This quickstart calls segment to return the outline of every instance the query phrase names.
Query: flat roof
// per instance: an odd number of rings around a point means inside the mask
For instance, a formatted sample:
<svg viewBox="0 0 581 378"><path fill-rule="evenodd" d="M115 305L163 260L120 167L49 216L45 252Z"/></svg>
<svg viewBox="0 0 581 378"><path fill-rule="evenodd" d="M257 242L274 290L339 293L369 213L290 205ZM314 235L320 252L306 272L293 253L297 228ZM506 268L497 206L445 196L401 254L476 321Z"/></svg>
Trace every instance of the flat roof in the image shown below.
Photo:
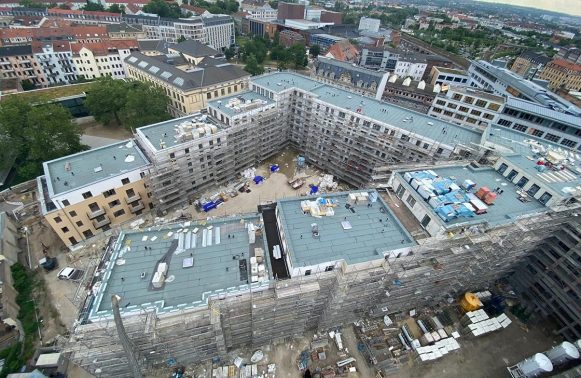
<svg viewBox="0 0 581 378"><path fill-rule="evenodd" d="M501 96L498 96L488 92L471 87L457 85L451 84L449 91L451 91L468 95L475 96L499 103L501 104L505 102L505 98Z"/></svg>
<svg viewBox="0 0 581 378"><path fill-rule="evenodd" d="M446 178L451 178L455 180L456 184L460 185L466 180L472 180L476 185L476 189L486 186L491 190L500 188L505 192L497 195L493 205L489 206L486 213L469 218L459 217L446 222L441 219L430 205L408 184L406 184L408 193L409 191L417 201L423 203L432 210L432 218L439 220L446 228L460 224L464 224L471 225L486 222L492 225L499 225L512 222L518 217L523 215L546 211L547 209L544 205L534 199L529 202L522 202L518 200L518 196L516 192L519 188L491 167L481 168L474 168L468 165L466 166L455 166L432 169L438 176ZM400 172L399 175L403 177L404 172ZM462 188L461 192L466 193Z"/></svg>
<svg viewBox="0 0 581 378"><path fill-rule="evenodd" d="M531 156L513 155L508 155L503 158L519 167L522 171L526 172L528 177L535 177L539 179L538 181L559 192L564 196L568 196L566 192L561 192L565 188L573 188L581 186L581 165L577 161L569 163L566 169L559 171L555 171L549 170L541 173L537 170L536 159Z"/></svg>
<svg viewBox="0 0 581 378"><path fill-rule="evenodd" d="M213 100L207 103L208 105L219 109L227 115L232 116L260 107L274 104L274 101L255 92L247 91L232 96L224 97L218 100Z"/></svg>
<svg viewBox="0 0 581 378"><path fill-rule="evenodd" d="M463 70L449 68L445 67L435 66L433 67L442 73L446 73L459 75L468 76L467 72Z"/></svg>
<svg viewBox="0 0 581 378"><path fill-rule="evenodd" d="M150 142L151 146L155 151L159 151L163 149L160 145L164 144L165 148L170 148L185 143L176 138L176 134L178 125L191 121L196 122L202 122L217 127L219 126L212 122L209 116L197 114L182 117L138 128L136 132Z"/></svg>
<svg viewBox="0 0 581 378"><path fill-rule="evenodd" d="M129 172L149 164L149 162L134 141L131 139L67 156L43 163L44 170L50 196L56 195L84 187L102 180Z"/></svg>
<svg viewBox="0 0 581 378"><path fill-rule="evenodd" d="M318 36L316 37L321 37L336 41L341 41L346 39L346 38L333 35L324 33L315 33L317 34L312 34L311 37Z"/></svg>
<svg viewBox="0 0 581 378"><path fill-rule="evenodd" d="M383 258L383 252L414 246L416 242L399 221L379 195L376 202L370 208L366 205L355 205L352 212L346 208L349 193L358 193L365 192L377 194L376 190L359 190L361 191L346 192L279 200L277 206L288 243L291 255L291 262L294 268L313 265L332 261L343 260L348 264L354 264ZM315 200L319 198L336 201L333 216L324 216L319 218L303 214L300 201L309 200ZM320 236L314 239L311 232L313 222L317 224ZM345 219L349 222L352 228L347 230L343 229L342 223Z"/></svg>
<svg viewBox="0 0 581 378"><path fill-rule="evenodd" d="M95 319L101 316L111 316L111 296L115 294L121 297L120 306L123 312L132 312L147 308L156 308L158 313L164 313L207 305L208 296L249 290L251 275L250 257L254 255L254 248L259 247L264 249L267 275L264 284L271 278L269 260L265 242L262 236L256 236L255 243L250 244L246 224L251 223L258 226L261 222L258 213L204 222L189 222L140 231L123 231L116 242L108 262L101 275L103 279L90 312L90 319ZM152 286L152 280L159 263L164 258L168 265L166 280L163 286L157 289ZM195 238L195 246L185 249L188 245L185 241L182 249L175 249L180 235ZM204 230L212 229L211 244L203 245ZM184 260L193 258L193 266L184 268ZM246 262L246 275L239 269L242 261ZM215 236L218 232L220 236L219 243ZM260 283L254 283L253 287L260 286ZM208 233L206 240L211 240ZM192 232L198 227L197 233Z"/></svg>
<svg viewBox="0 0 581 378"><path fill-rule="evenodd" d="M443 121L415 111L401 107L319 82L301 75L285 72L278 72L253 78L252 82L276 93L295 87L312 93L322 100L335 106L353 111L362 108L361 115L425 137L451 146L461 143L469 146L472 143L479 144L481 140L481 132Z"/></svg>

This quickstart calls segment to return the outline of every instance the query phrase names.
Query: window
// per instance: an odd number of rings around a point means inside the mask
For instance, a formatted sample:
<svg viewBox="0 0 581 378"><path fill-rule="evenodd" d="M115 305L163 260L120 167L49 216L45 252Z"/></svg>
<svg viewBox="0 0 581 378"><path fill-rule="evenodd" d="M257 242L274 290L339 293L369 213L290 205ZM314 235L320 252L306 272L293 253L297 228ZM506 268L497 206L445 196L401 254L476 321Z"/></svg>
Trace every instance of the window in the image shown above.
<svg viewBox="0 0 581 378"><path fill-rule="evenodd" d="M416 202L415 198L410 194L409 194L406 201L407 201L407 202L410 206L411 207L413 208Z"/></svg>
<svg viewBox="0 0 581 378"><path fill-rule="evenodd" d="M91 192L89 190L88 192L82 193L83 198L86 199L91 198L92 196Z"/></svg>
<svg viewBox="0 0 581 378"><path fill-rule="evenodd" d="M467 107L461 106L459 107L459 111L466 112L468 112L469 109Z"/></svg>
<svg viewBox="0 0 581 378"><path fill-rule="evenodd" d="M69 206L70 204L70 202L69 201L65 199L65 200L62 201L62 205L65 206Z"/></svg>
<svg viewBox="0 0 581 378"><path fill-rule="evenodd" d="M62 221L62 219L58 216L54 218L54 221L57 223L61 223Z"/></svg>
<svg viewBox="0 0 581 378"><path fill-rule="evenodd" d="M335 266L328 266L325 268L325 272L333 271L334 267Z"/></svg>
<svg viewBox="0 0 581 378"><path fill-rule="evenodd" d="M105 198L109 198L108 197L116 194L115 189L112 189L108 190L104 192L103 191L103 195Z"/></svg>
<svg viewBox="0 0 581 378"><path fill-rule="evenodd" d="M68 227L62 227L61 229L63 233L65 233L69 232L69 231Z"/></svg>
<svg viewBox="0 0 581 378"><path fill-rule="evenodd" d="M129 178L123 178L121 181L123 185L126 185L130 183L130 182Z"/></svg>
<svg viewBox="0 0 581 378"><path fill-rule="evenodd" d="M70 211L69 213L71 217L76 217L77 215L76 211Z"/></svg>
<svg viewBox="0 0 581 378"><path fill-rule="evenodd" d="M89 238L94 236L91 230L85 230L87 231L83 231L83 235L85 238Z"/></svg>
<svg viewBox="0 0 581 378"><path fill-rule="evenodd" d="M560 139L559 136L549 133L547 133L544 138L550 141L556 142L557 141Z"/></svg>
<svg viewBox="0 0 581 378"><path fill-rule="evenodd" d="M442 100L438 100L437 99L436 104L444 106L442 105L446 105L446 101Z"/></svg>
<svg viewBox="0 0 581 378"><path fill-rule="evenodd" d="M508 168L507 164L503 163L502 163L498 169L497 171L501 174L503 174L506 170Z"/></svg>
<svg viewBox="0 0 581 378"><path fill-rule="evenodd" d="M439 154L440 154L444 151L443 150L442 148L438 148L436 153Z"/></svg>
<svg viewBox="0 0 581 378"><path fill-rule="evenodd" d="M309 269L305 271L305 276L307 276L311 275L311 270Z"/></svg>
<svg viewBox="0 0 581 378"><path fill-rule="evenodd" d="M552 195L550 193L546 192L539 198L539 202L541 202L543 204L547 204L550 200L552 197Z"/></svg>
<svg viewBox="0 0 581 378"><path fill-rule="evenodd" d="M120 203L119 199L117 199L115 200L108 203L110 204L108 204L110 208L112 208L116 206L120 205Z"/></svg>
<svg viewBox="0 0 581 378"><path fill-rule="evenodd" d="M421 224L425 229L429 223L430 223L431 219L428 215L425 215L422 220L421 223Z"/></svg>
<svg viewBox="0 0 581 378"><path fill-rule="evenodd" d="M544 132L536 129L533 129L532 135L538 137L542 137L544 134Z"/></svg>
<svg viewBox="0 0 581 378"><path fill-rule="evenodd" d="M92 203L88 205L91 212L96 212L100 210L100 209L96 202Z"/></svg>
<svg viewBox="0 0 581 378"><path fill-rule="evenodd" d="M528 189L527 193L531 196L534 197L534 196L538 191L541 188L538 185L534 184Z"/></svg>
<svg viewBox="0 0 581 378"><path fill-rule="evenodd" d="M479 107L483 107L482 108L486 107L486 102L487 101L483 100L480 99L476 101L475 105Z"/></svg>
<svg viewBox="0 0 581 378"><path fill-rule="evenodd" d="M70 240L71 245L75 245L77 244L77 240L73 237L69 237L69 242Z"/></svg>
<svg viewBox="0 0 581 378"><path fill-rule="evenodd" d="M482 112L477 110L472 110L471 113L472 115L479 116L483 113Z"/></svg>
<svg viewBox="0 0 581 378"><path fill-rule="evenodd" d="M507 174L507 178L510 182L511 181L518 175L518 171L517 171L513 169L513 171L512 169L508 175Z"/></svg>
<svg viewBox="0 0 581 378"><path fill-rule="evenodd" d="M405 189L400 183L396 191L396 196L400 198L401 199L403 195L404 193L405 195Z"/></svg>
<svg viewBox="0 0 581 378"><path fill-rule="evenodd" d="M500 105L499 104L491 103L488 105L488 109L495 111L497 111L500 107Z"/></svg>
<svg viewBox="0 0 581 378"><path fill-rule="evenodd" d="M116 217L117 217L121 216L125 214L125 210L123 209L121 209L117 211L112 214Z"/></svg>
<svg viewBox="0 0 581 378"><path fill-rule="evenodd" d="M134 189L130 189L126 190L126 193L128 197L133 197L135 196L135 192Z"/></svg>
<svg viewBox="0 0 581 378"><path fill-rule="evenodd" d="M83 226L83 222L79 220L79 221L76 222L76 225L79 227Z"/></svg>
<svg viewBox="0 0 581 378"><path fill-rule="evenodd" d="M517 183L516 186L522 188L528 183L529 179L523 176Z"/></svg>

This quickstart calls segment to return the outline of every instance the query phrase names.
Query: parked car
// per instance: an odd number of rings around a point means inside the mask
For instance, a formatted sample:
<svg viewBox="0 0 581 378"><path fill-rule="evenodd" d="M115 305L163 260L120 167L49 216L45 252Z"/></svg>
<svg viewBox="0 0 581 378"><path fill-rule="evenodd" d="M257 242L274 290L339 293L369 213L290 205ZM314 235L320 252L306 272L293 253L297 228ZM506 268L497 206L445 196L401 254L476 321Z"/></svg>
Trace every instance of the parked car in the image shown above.
<svg viewBox="0 0 581 378"><path fill-rule="evenodd" d="M64 267L58 274L58 278L62 280L67 280L76 281L80 279L83 275L85 271L69 267Z"/></svg>
<svg viewBox="0 0 581 378"><path fill-rule="evenodd" d="M40 260L39 261L39 265L45 269L47 271L51 271L57 268L58 266L58 262L56 258L54 257L45 257Z"/></svg>

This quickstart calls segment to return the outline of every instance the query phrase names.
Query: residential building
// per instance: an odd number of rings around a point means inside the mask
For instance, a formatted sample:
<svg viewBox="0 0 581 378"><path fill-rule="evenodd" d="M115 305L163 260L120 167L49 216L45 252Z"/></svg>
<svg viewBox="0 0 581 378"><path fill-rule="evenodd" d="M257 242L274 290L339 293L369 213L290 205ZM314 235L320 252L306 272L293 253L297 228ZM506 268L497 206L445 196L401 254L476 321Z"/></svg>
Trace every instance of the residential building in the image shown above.
<svg viewBox="0 0 581 378"><path fill-rule="evenodd" d="M434 86L424 81L415 81L408 77L399 77L395 74L391 74L387 82L382 96L382 100L396 105L400 107L416 111L426 115L434 99L442 88L437 84Z"/></svg>
<svg viewBox="0 0 581 378"><path fill-rule="evenodd" d="M554 90L560 88L573 91L581 91L581 65L560 59L555 59L547 64L539 76L542 79L548 80L550 89Z"/></svg>
<svg viewBox="0 0 581 378"><path fill-rule="evenodd" d="M483 131L492 124L498 113L501 112L505 101L503 97L472 88L463 86L450 85L447 91L436 96L428 113L431 116L449 121L450 122L469 127L477 128Z"/></svg>
<svg viewBox="0 0 581 378"><path fill-rule="evenodd" d="M29 43L28 45L23 45L0 47L0 71L3 78L17 78L23 81L28 81L39 87L48 85L48 82L44 75L40 64L33 53L32 47Z"/></svg>
<svg viewBox="0 0 581 378"><path fill-rule="evenodd" d="M340 12L336 12L327 10L321 10L320 22L325 23L332 23L338 25L342 24L342 15L344 15Z"/></svg>
<svg viewBox="0 0 581 378"><path fill-rule="evenodd" d="M314 33L310 34L309 45L319 45L322 51L326 51L334 44L346 40L345 38L323 33Z"/></svg>
<svg viewBox="0 0 581 378"><path fill-rule="evenodd" d="M109 230L115 226L132 219L151 208L149 191L145 185L144 178L148 173L149 162L133 140L126 140L103 147L86 151L43 163L44 175L37 178L38 190L42 214L47 222L67 247L73 248L78 244L102 232Z"/></svg>
<svg viewBox="0 0 581 378"><path fill-rule="evenodd" d="M242 3L240 10L244 12L248 13L248 17L254 18L267 19L277 19L278 14L278 10L273 8L267 3L263 5L259 6L250 4Z"/></svg>
<svg viewBox="0 0 581 378"><path fill-rule="evenodd" d="M122 22L122 14L107 12L96 11L76 10L71 10L56 8L51 8L46 11L49 17L62 18L79 24L88 25L95 25L113 23L118 23Z"/></svg>
<svg viewBox="0 0 581 378"><path fill-rule="evenodd" d="M460 84L467 85L469 78L468 74L462 70L434 66L431 70L430 75L430 83L433 85L439 84L440 85L458 85Z"/></svg>
<svg viewBox="0 0 581 378"><path fill-rule="evenodd" d="M291 19L299 20L304 19L305 15L305 6L302 4L287 3L283 2L278 2L278 9L277 16L279 20L293 20Z"/></svg>
<svg viewBox="0 0 581 378"><path fill-rule="evenodd" d="M141 9L142 8L149 3L149 0L99 0L100 3L106 8L108 8L113 5L118 5L118 6L127 8L131 3Z"/></svg>
<svg viewBox="0 0 581 378"><path fill-rule="evenodd" d="M316 68L315 74L317 79L323 82L338 86L344 87L352 91L370 96L381 100L390 73L366 69L352 64L331 58L319 56L315 64Z"/></svg>
<svg viewBox="0 0 581 378"><path fill-rule="evenodd" d="M267 38L271 38L271 35L274 36L277 29L276 25L272 23L272 20L266 19L248 18L244 20L243 27L243 32L256 36ZM246 30L245 23L248 29Z"/></svg>
<svg viewBox="0 0 581 378"><path fill-rule="evenodd" d="M233 19L227 15L207 15L202 17L203 22L204 36L202 42L216 49L225 49L235 44L235 29Z"/></svg>
<svg viewBox="0 0 581 378"><path fill-rule="evenodd" d="M44 76L46 80L46 86L68 84L75 82L78 77L77 69L74 63L71 45L68 41L60 41L46 42L34 41L32 44L32 51L36 59L39 63Z"/></svg>
<svg viewBox="0 0 581 378"><path fill-rule="evenodd" d="M110 76L116 79L122 79L128 76L123 63L124 59L129 56L132 52L138 50L138 44L136 40L112 40L104 42L81 44L72 44L71 47L73 56L73 60L77 70L78 75L88 79L92 79L106 76Z"/></svg>
<svg viewBox="0 0 581 378"><path fill-rule="evenodd" d="M523 78L530 79L535 76L542 71L545 65L551 61L551 59L543 55L530 51L525 51L520 55L516 58L511 67L511 71L523 77Z"/></svg>
<svg viewBox="0 0 581 378"><path fill-rule="evenodd" d="M305 45L306 43L304 36L298 33L288 29L285 29L279 33L279 41L282 45L286 47L290 47L295 44L299 43Z"/></svg>
<svg viewBox="0 0 581 378"><path fill-rule="evenodd" d="M368 17L366 17L365 16L360 18L358 30L365 30L369 31L378 32L379 31L381 20Z"/></svg>
<svg viewBox="0 0 581 378"><path fill-rule="evenodd" d="M168 53L168 47L174 45L172 44L160 39L155 40L143 39L137 41L138 45L138 49L142 54L150 56L162 55Z"/></svg>
<svg viewBox="0 0 581 378"><path fill-rule="evenodd" d="M581 64L581 49L574 47L561 47L556 57L554 58L560 58L576 64Z"/></svg>
<svg viewBox="0 0 581 378"><path fill-rule="evenodd" d="M359 50L352 44L347 40L343 40L331 45L324 56L330 58L337 60L352 63L359 63Z"/></svg>
<svg viewBox="0 0 581 378"><path fill-rule="evenodd" d="M124 22L119 24L107 24L107 33L111 39L144 39L147 37L147 33L143 29L142 25L137 24L131 25Z"/></svg>
<svg viewBox="0 0 581 378"><path fill-rule="evenodd" d="M393 72L400 77L410 77L416 81L420 81L424 75L427 63L424 57L419 55L413 54L408 54L400 56L397 61Z"/></svg>
<svg viewBox="0 0 581 378"><path fill-rule="evenodd" d="M98 42L109 39L106 27L102 26L64 26L62 27L38 28L24 28L0 29L0 38L3 46L28 44L34 41L63 41L83 43L87 43Z"/></svg>
<svg viewBox="0 0 581 378"><path fill-rule="evenodd" d="M206 57L194 65L181 56L169 55L148 56L135 52L125 60L125 67L128 77L138 80L151 82L164 89L169 98L169 113L175 116L181 116L195 112L207 107L208 101L217 98L223 97L237 93L247 88L250 75L238 66L226 63L224 61Z"/></svg>

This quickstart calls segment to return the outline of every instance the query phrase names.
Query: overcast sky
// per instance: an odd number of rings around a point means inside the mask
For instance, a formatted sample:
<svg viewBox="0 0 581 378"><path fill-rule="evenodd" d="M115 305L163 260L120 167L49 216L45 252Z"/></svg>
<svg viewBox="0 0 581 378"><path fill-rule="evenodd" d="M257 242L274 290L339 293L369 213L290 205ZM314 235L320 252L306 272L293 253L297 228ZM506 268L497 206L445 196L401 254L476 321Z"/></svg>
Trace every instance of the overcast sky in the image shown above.
<svg viewBox="0 0 581 378"><path fill-rule="evenodd" d="M572 15L581 16L581 0L479 0L481 1L499 3L504 3L513 5L530 7L544 9L567 14Z"/></svg>

